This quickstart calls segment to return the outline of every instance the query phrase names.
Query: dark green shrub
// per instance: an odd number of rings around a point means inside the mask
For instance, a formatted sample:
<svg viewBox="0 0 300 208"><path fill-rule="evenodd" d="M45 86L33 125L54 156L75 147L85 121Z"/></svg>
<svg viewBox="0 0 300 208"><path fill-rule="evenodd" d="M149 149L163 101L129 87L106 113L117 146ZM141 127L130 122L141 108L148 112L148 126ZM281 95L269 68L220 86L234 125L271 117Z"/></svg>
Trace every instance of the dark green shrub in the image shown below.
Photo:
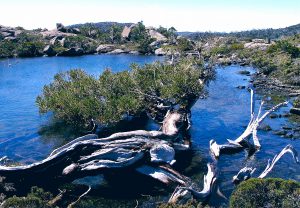
<svg viewBox="0 0 300 208"><path fill-rule="evenodd" d="M193 50L194 47L192 42L186 38L180 37L182 38L178 38L177 43L179 50L184 52L185 51Z"/></svg>
<svg viewBox="0 0 300 208"><path fill-rule="evenodd" d="M230 49L225 45L221 45L223 46L217 46L211 49L211 54L213 55L217 55L219 54L223 55L227 55L230 51Z"/></svg>
<svg viewBox="0 0 300 208"><path fill-rule="evenodd" d="M136 26L133 27L129 35L129 39L134 42L138 42L143 41L143 40L148 38L148 36L145 25L144 26L143 22L138 22Z"/></svg>
<svg viewBox="0 0 300 208"><path fill-rule="evenodd" d="M57 74L54 78L54 82L44 87L42 95L37 97L37 103L41 112L53 111L55 116L68 122L82 127L92 119L104 124L117 122L128 116L134 116L148 109L155 104L158 98L173 102L182 106L188 105L189 99L198 97L202 93L203 85L199 83L199 77L204 76L203 71L203 66L192 59L184 59L174 65L166 65L161 63L147 64L142 67L133 64L130 72L126 71L113 73L109 70L104 71L102 75L97 79L87 74L81 70L72 70L68 72Z"/></svg>
<svg viewBox="0 0 300 208"><path fill-rule="evenodd" d="M5 41L0 42L0 58L9 57L13 57L15 53L17 46L18 45L14 42L7 40L3 40Z"/></svg>
<svg viewBox="0 0 300 208"><path fill-rule="evenodd" d="M244 45L241 43L234 43L230 45L230 50L233 51L240 50L244 49Z"/></svg>
<svg viewBox="0 0 300 208"><path fill-rule="evenodd" d="M30 57L42 55L42 51L45 46L46 45L42 42L23 42L19 44L17 48L17 55L20 57Z"/></svg>
<svg viewBox="0 0 300 208"><path fill-rule="evenodd" d="M300 207L300 183L293 181L274 178L268 178L266 179L250 179L239 184L235 191L233 193L230 199L230 207L235 208L269 207L275 208L280 207L286 207L293 208Z"/></svg>
<svg viewBox="0 0 300 208"><path fill-rule="evenodd" d="M86 53L92 53L96 51L97 46L96 42L91 40L88 38L87 37L78 35L79 36L69 36L65 38L64 44L64 48L71 48L73 47L78 48L82 48L85 52ZM57 52L62 49L59 46L54 49Z"/></svg>
<svg viewBox="0 0 300 208"><path fill-rule="evenodd" d="M31 192L25 197L20 197L14 196L9 198L5 200L1 207L6 208L50 208L50 206L46 204L51 200L52 196L53 197L51 193L47 192L44 192L44 190L40 188L36 187L32 187Z"/></svg>
<svg viewBox="0 0 300 208"><path fill-rule="evenodd" d="M300 49L293 45L289 42L286 40L281 40L270 46L267 51L269 53L274 53L280 51L285 52L291 55L293 59L299 57L300 53Z"/></svg>

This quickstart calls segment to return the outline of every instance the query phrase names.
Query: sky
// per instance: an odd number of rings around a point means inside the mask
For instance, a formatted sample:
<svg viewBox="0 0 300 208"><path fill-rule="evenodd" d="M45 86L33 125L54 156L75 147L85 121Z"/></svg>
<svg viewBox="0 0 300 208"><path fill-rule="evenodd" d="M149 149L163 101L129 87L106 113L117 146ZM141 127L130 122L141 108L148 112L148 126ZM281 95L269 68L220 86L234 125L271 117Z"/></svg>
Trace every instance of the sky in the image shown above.
<svg viewBox="0 0 300 208"><path fill-rule="evenodd" d="M202 31L225 32L269 28L281 28L300 23L300 0L46 0L0 0L0 25L11 26L21 26L27 29L43 28L54 29L57 22L67 25L90 22L102 22L106 21L127 22L135 23L142 20L146 26L152 26L156 27L160 26L169 27L173 26L179 31Z"/></svg>

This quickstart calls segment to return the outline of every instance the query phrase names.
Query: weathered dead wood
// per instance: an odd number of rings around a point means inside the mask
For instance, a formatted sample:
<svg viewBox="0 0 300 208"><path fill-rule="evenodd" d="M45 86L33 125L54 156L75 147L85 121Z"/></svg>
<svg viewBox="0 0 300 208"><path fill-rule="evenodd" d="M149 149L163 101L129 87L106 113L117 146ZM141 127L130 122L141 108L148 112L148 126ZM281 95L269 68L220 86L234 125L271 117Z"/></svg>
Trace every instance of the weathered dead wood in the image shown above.
<svg viewBox="0 0 300 208"><path fill-rule="evenodd" d="M237 175L233 176L233 182L235 183L239 183L245 180L247 180L253 176L251 175L255 172L256 168L249 167L245 167L243 168L239 171Z"/></svg>
<svg viewBox="0 0 300 208"><path fill-rule="evenodd" d="M289 102L284 102L277 105L273 107L269 110L265 112L262 116L260 116L264 102L262 101L257 115L255 117L254 106L254 94L253 89L249 89L251 90L251 101L250 110L251 114L250 116L250 120L245 130L238 138L234 140L229 140L228 138L228 144L219 145L215 140L211 140L210 143L210 150L217 159L222 153L233 153L238 152L246 148L250 150L254 149L256 150L260 149L261 146L257 135L257 129L262 122L268 115L276 110L282 106L287 104ZM254 145L249 140L249 139L252 135Z"/></svg>
<svg viewBox="0 0 300 208"><path fill-rule="evenodd" d="M271 163L270 164L270 160L268 160L268 163L265 169L258 177L259 178L263 178L265 177L270 173L274 166L277 162L284 154L288 153L292 154L293 158L296 163L299 163L298 153L297 152L292 145L287 145L279 154L274 157Z"/></svg>
<svg viewBox="0 0 300 208"><path fill-rule="evenodd" d="M183 204L187 203L187 201L191 199L195 199L200 202L207 200L211 193L213 189L213 187L216 181L216 170L214 166L212 164L208 163L207 165L208 169L207 173L204 177L204 183L202 191L197 191L191 187L177 187L171 196L168 202L168 203L179 204Z"/></svg>
<svg viewBox="0 0 300 208"><path fill-rule="evenodd" d="M268 160L268 163L265 169L257 178L263 178L267 176L270 173L274 166L278 161L284 154L288 153L292 154L293 158L296 163L299 163L298 153L292 145L288 145L284 148L283 148L281 152L277 155L275 155L271 163L270 164L270 160ZM257 168L248 167L244 167L239 171L237 175L233 176L233 182L238 183L248 179L251 178L256 169Z"/></svg>
<svg viewBox="0 0 300 208"><path fill-rule="evenodd" d="M67 206L67 208L71 208L75 206L73 205L76 205L81 199L83 197L88 194L91 190L91 186L89 186L87 191L86 191L81 195L79 196L77 200L71 203Z"/></svg>
<svg viewBox="0 0 300 208"><path fill-rule="evenodd" d="M104 173L117 169L131 169L154 178L164 183L168 183L185 184L185 178L171 169L159 167L160 164L174 164L175 151L172 141L176 139L175 148L182 149L188 148L184 143L178 143L178 136L186 125L183 124L186 120L182 114L175 111L168 113L163 123L162 131L147 131L141 130L126 132L122 132L114 134L106 138L98 138L97 135L91 134L76 139L61 147L54 150L46 159L32 164L10 167L4 166L0 166L0 176L4 176L6 180L16 183L32 185L33 177L37 183L56 181L62 180L72 181L82 177Z"/></svg>

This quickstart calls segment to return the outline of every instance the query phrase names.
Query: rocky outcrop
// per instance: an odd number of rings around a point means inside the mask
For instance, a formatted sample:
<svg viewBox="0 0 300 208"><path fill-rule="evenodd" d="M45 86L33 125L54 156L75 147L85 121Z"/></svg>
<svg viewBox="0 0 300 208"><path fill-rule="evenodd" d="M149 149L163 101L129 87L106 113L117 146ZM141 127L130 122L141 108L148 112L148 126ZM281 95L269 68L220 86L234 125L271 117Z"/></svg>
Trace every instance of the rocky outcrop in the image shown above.
<svg viewBox="0 0 300 208"><path fill-rule="evenodd" d="M123 50L121 49L116 49L110 52L107 53L109 54L118 54L127 53Z"/></svg>
<svg viewBox="0 0 300 208"><path fill-rule="evenodd" d="M110 44L102 44L97 47L96 52L100 54L101 53L105 53L112 52L114 49L114 45Z"/></svg>
<svg viewBox="0 0 300 208"><path fill-rule="evenodd" d="M153 29L150 29L149 32L150 37L158 41L167 41L167 38L165 36Z"/></svg>
<svg viewBox="0 0 300 208"><path fill-rule="evenodd" d="M84 52L82 48L71 48L69 49L68 49L65 51L58 53L57 56L80 56L84 54Z"/></svg>
<svg viewBox="0 0 300 208"><path fill-rule="evenodd" d="M0 25L0 34L3 38L10 37L15 37L15 31L16 31L15 29L11 27L7 27L3 26Z"/></svg>
<svg viewBox="0 0 300 208"><path fill-rule="evenodd" d="M250 43L245 43L244 46L244 48L248 48L251 49L256 48L261 50L265 50L271 45L266 43L248 42Z"/></svg>
<svg viewBox="0 0 300 208"><path fill-rule="evenodd" d="M43 53L48 56L55 56L56 54L56 53L51 45L48 45L43 49Z"/></svg>
<svg viewBox="0 0 300 208"><path fill-rule="evenodd" d="M159 48L155 50L155 55L159 56L163 56L167 54L166 50L165 52L163 48Z"/></svg>
<svg viewBox="0 0 300 208"><path fill-rule="evenodd" d="M291 108L290 111L290 113L298 115L300 115L300 108Z"/></svg>
<svg viewBox="0 0 300 208"><path fill-rule="evenodd" d="M50 45L56 45L58 43L63 47L64 46L65 38L64 36L57 36L53 38L49 41Z"/></svg>
<svg viewBox="0 0 300 208"><path fill-rule="evenodd" d="M67 28L61 23L57 23L56 26L57 31L63 32L67 32Z"/></svg>
<svg viewBox="0 0 300 208"><path fill-rule="evenodd" d="M131 31L134 26L135 28L136 24L132 24L130 27L126 26L124 28L121 34L122 38L124 39L128 39Z"/></svg>
<svg viewBox="0 0 300 208"><path fill-rule="evenodd" d="M140 52L138 51L129 51L129 54L136 55L140 55Z"/></svg>

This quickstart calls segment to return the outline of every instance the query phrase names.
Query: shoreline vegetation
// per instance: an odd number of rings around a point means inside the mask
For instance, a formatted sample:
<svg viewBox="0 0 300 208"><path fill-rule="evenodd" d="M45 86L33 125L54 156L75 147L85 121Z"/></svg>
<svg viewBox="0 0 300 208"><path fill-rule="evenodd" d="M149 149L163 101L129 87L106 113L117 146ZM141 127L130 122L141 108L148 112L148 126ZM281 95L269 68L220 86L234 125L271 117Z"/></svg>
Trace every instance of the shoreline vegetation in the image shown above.
<svg viewBox="0 0 300 208"><path fill-rule="evenodd" d="M159 131L143 131L119 132L108 137L100 139L94 134L79 138L53 151L49 157L42 161L28 166L17 165L10 167L1 166L0 170L2 191L13 197L7 199L3 196L3 207L53 207L57 206L80 207L80 199L88 193L90 189L82 191L85 188L73 186L60 191L55 198L52 193L44 192L45 170L49 181L71 182L68 180L94 175L96 170L105 173L125 168L152 178L166 184L181 184L176 188L169 201L176 203L163 204L159 207L191 207L202 206L201 202L206 202L213 189L217 176L214 164L209 164L202 191L198 185L191 184L189 179L172 168L175 158L175 153L189 149L191 144L189 132L190 125L191 109L196 100L205 93L205 87L215 76L214 65L224 65L238 64L242 66L251 65L258 70L252 78L252 85L258 90L270 95L276 93L294 101L291 112L300 116L300 33L283 32L281 36L280 30L269 30L265 33L258 33L256 39L255 31L228 35L207 33L184 37L179 36L175 28L147 28L140 22L136 24L109 24L101 29L92 24L75 25L67 27L57 23L57 30L49 31L41 29L30 31L19 28L0 27L0 57L66 56L75 56L98 53L119 54L125 53L134 54L151 54L168 56L169 60L165 63L146 64L142 67L133 64L129 71L113 73L107 69L99 78L90 76L81 70L74 70L56 75L52 83L44 87L42 94L37 99L37 103L42 113L53 112L55 117L80 128L89 129L96 134L98 126L113 125L123 120L144 114L162 126ZM230 199L230 207L276 206L299 207L300 201L300 186L298 182L269 178L265 179L259 178L250 179L255 169L244 167L236 176L240 182ZM247 149L249 156L259 150L257 130L262 120L284 103L278 104L260 117L260 109L256 119L253 110L253 92L251 88L251 121L245 131L234 141L229 140L228 144L220 145L211 140L210 147L215 163L220 155ZM287 152L292 154L296 162L299 162L296 150L291 146L287 146L266 168L266 175L281 156ZM21 186L26 189L27 197L19 197L13 196ZM35 188L31 178L33 174L39 179L40 188ZM298 30L298 26L293 26L291 30ZM241 71L242 74L251 75L246 71ZM253 145L248 137L253 137ZM73 198L67 195L73 192Z"/></svg>

